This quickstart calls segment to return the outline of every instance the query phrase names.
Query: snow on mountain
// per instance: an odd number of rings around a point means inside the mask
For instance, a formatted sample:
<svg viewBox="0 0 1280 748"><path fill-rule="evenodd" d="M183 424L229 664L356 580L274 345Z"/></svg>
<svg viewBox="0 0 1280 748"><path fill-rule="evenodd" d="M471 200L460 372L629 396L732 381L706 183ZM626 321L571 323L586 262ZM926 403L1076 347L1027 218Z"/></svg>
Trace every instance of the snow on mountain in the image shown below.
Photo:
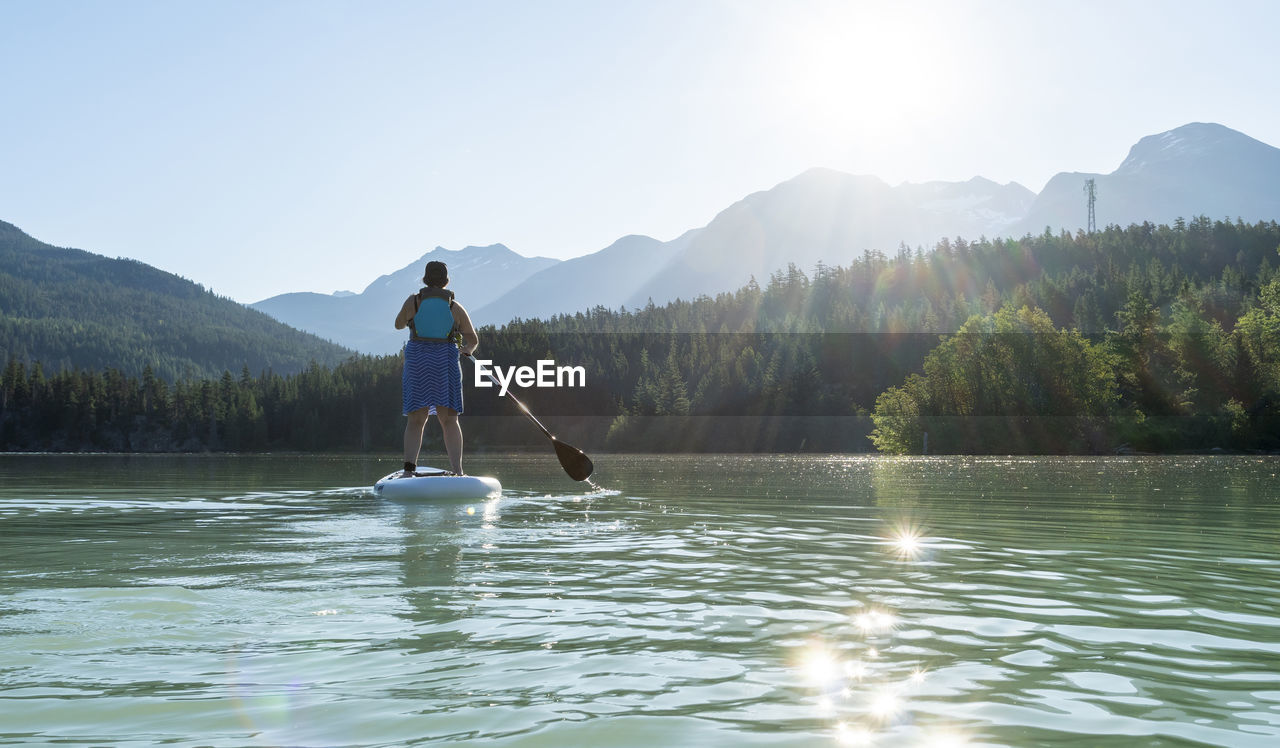
<svg viewBox="0 0 1280 748"><path fill-rule="evenodd" d="M931 249L941 238L1015 237L1046 230L1076 230L1086 223L1085 179L1096 180L1098 224L1170 223L1180 216L1280 220L1280 150L1218 124L1194 123L1140 139L1111 175L1065 172L1055 175L1038 195L1018 183L1000 184L980 176L963 182L902 183L894 187L874 176L849 174L829 169L811 169L768 190L754 193L726 208L707 225L666 243L646 236L628 236L595 253L565 261L522 257L501 245L450 250L439 247L401 269L378 278L357 296L287 294L252 305L286 322L362 351L387 352L398 347L403 335L388 328L403 298L419 286L424 263L437 258L449 264L453 288L478 324L502 324L514 318L543 318L602 305L613 309L734 290L754 276L761 283L792 262L808 272L818 263L846 265L871 250L893 255L901 245Z"/></svg>
<svg viewBox="0 0 1280 748"><path fill-rule="evenodd" d="M282 294L249 305L281 321L363 353L382 354L394 352L403 344L407 333L393 329L394 319L406 297L421 287L425 264L438 259L448 265L450 277L449 287L469 312L484 306L540 270L558 264L558 260L542 257L523 257L501 244L482 247L470 246L458 251L439 247L394 272L377 277L361 293L344 296L307 293Z"/></svg>
<svg viewBox="0 0 1280 748"><path fill-rule="evenodd" d="M936 182L892 186L873 176L848 174L828 169L812 169L769 190L756 193L723 211L657 274L628 300L627 306L641 305L651 298L657 303L736 289L753 277L763 284L771 274L792 263L809 272L820 262L830 265L850 264L871 249L893 255L899 246L932 248L941 237L996 236L1019 219L1035 195L1017 183L1002 185L979 177L962 183Z"/></svg>
<svg viewBox="0 0 1280 748"><path fill-rule="evenodd" d="M1087 205L1082 192L1086 179L1095 179L1097 225L1143 223L1172 223L1178 218L1190 219L1203 214L1213 219L1280 220L1280 150L1220 124L1193 123L1139 140L1116 170L1109 174L1066 172L1056 174L1039 194L1025 217L1014 229L1014 235L1062 230L1077 231L1087 223Z"/></svg>

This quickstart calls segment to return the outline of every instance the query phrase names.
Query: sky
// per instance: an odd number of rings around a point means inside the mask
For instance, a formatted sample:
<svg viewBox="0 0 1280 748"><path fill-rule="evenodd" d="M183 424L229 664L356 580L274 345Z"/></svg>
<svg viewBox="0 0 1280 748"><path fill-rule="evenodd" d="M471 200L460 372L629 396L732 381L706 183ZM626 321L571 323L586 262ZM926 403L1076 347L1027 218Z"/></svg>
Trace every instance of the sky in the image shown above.
<svg viewBox="0 0 1280 748"><path fill-rule="evenodd" d="M707 223L733 203L817 166L877 176L892 184L982 177L1039 191L1057 171L1112 172L1139 138L1193 122L1216 122L1280 147L1280 103L1273 74L1280 69L1280 3L1271 0L1159 1L958 0L877 2L854 0L554 0L491 2L285 0L0 0L0 217L46 243L142 260L246 304L289 291L361 290L378 276L399 269L434 248L502 243L523 255L565 259L600 250L629 233L667 240Z"/></svg>

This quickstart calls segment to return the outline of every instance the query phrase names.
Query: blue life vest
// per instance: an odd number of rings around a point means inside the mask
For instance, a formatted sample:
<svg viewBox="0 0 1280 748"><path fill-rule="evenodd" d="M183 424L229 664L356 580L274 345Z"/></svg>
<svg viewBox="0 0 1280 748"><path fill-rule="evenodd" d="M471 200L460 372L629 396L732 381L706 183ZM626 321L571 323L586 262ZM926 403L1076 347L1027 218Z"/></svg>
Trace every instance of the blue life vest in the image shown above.
<svg viewBox="0 0 1280 748"><path fill-rule="evenodd" d="M411 339L430 342L453 342L453 336L458 330L451 311L454 297L453 292L438 287L423 287L416 296L416 311L409 323Z"/></svg>

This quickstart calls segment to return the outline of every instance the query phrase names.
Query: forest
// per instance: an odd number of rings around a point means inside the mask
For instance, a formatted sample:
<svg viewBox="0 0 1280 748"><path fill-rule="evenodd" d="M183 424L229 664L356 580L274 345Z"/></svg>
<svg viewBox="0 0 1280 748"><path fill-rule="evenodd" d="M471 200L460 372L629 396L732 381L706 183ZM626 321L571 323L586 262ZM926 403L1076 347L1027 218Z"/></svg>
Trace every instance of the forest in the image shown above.
<svg viewBox="0 0 1280 748"><path fill-rule="evenodd" d="M635 309L596 309L480 330L481 356L503 366L535 364L539 358L586 368L586 388L522 390L516 393L554 432L589 451L881 451L893 453L1091 453L1280 450L1280 225L1197 218L1193 220L994 240L944 239L929 251L901 246L893 256L872 251L845 266L788 267L733 292ZM217 451L398 451L401 433L399 356L357 357L287 375L243 364L214 378L173 377L148 366L138 375L107 367L46 370L40 363L10 359L0 380L0 450ZM542 438L496 390L472 387L469 362L464 364L468 448L535 446Z"/></svg>
<svg viewBox="0 0 1280 748"><path fill-rule="evenodd" d="M76 249L54 247L32 238L10 224L0 221L0 359L35 364L52 373L69 369L114 370L137 377L147 369L167 380L217 378L229 366L233 371L246 364L254 371L269 368L290 374L303 370L311 359L326 365L337 365L351 354L347 349L292 328L185 279L134 260L109 258Z"/></svg>

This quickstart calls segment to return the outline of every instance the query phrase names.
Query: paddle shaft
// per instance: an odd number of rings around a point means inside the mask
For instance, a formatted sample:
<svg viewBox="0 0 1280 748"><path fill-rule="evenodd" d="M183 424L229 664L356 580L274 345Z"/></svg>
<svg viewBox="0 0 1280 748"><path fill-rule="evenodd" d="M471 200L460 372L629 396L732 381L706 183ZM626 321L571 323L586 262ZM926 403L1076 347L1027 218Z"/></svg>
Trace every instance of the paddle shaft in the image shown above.
<svg viewBox="0 0 1280 748"><path fill-rule="evenodd" d="M551 441L561 465L569 476L576 481L587 480L594 470L593 463L582 450L567 444L557 439L532 413L526 405L508 391L505 396L509 398L520 408L521 412L539 428ZM487 375L490 383L500 385L491 375ZM471 355L467 354L468 358L474 359Z"/></svg>
<svg viewBox="0 0 1280 748"><path fill-rule="evenodd" d="M526 417L530 419L546 436L554 441L556 438L531 412L527 406L508 390L505 395L517 405ZM489 382L500 387L500 383L496 381L493 377L486 372ZM473 356L469 354L464 354L466 358L471 359L474 366L475 361Z"/></svg>

